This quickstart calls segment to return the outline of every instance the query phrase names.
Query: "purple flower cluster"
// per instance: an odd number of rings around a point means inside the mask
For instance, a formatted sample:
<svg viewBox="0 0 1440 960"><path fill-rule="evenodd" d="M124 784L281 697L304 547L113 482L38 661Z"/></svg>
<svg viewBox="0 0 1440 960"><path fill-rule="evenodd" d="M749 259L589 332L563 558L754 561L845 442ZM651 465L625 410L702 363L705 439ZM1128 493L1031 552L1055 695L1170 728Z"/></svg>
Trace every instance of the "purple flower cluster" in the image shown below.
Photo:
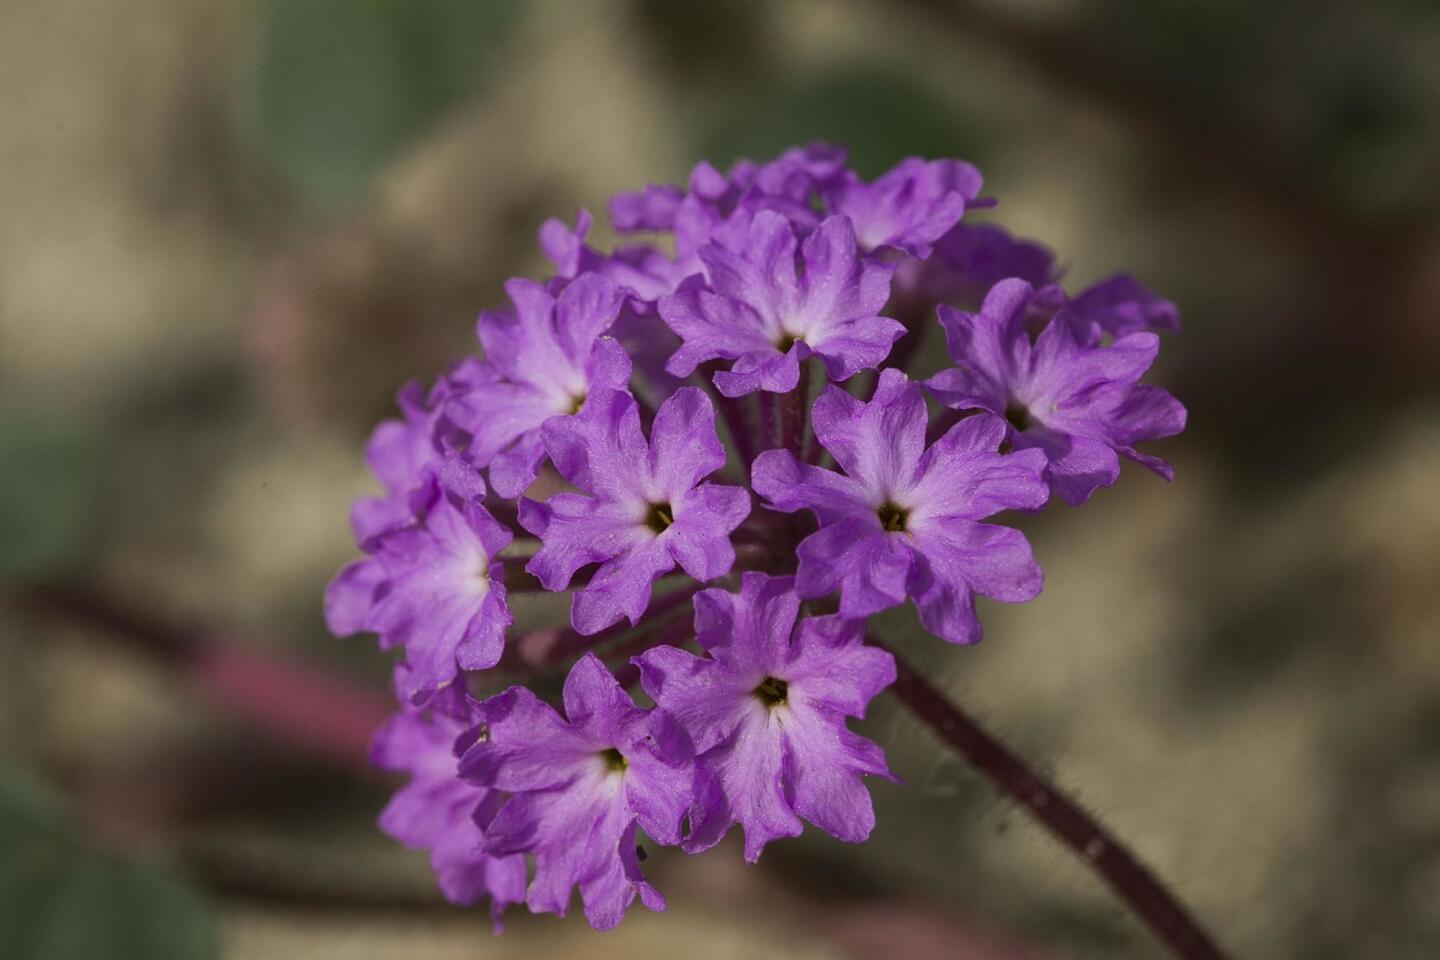
<svg viewBox="0 0 1440 960"><path fill-rule="evenodd" d="M385 832L429 853L443 893L458 904L488 899L496 920L509 903L563 915L577 886L587 919L600 930L615 925L636 898L655 911L665 902L642 872L645 843L700 853L739 825L747 861L808 823L848 843L866 840L876 822L864 777L892 778L881 748L847 726L897 675L892 655L866 641L868 616L912 601L923 629L952 644L981 639L975 596L1022 603L1040 592L1043 576L1024 535L996 515L1040 510L1053 494L1074 505L1116 481L1123 456L1169 479L1171 466L1135 447L1182 431L1186 410L1163 389L1138 382L1156 358L1159 330L1178 327L1176 308L1123 275L1068 294L1048 250L964 215L992 206L972 165L910 158L869 183L847 168L842 150L817 144L722 172L702 162L684 186L656 185L611 199L610 222L627 242L607 252L589 244L590 215L544 224L539 239L556 275L506 284L510 306L478 318L480 356L464 359L427 390L411 385L398 396L402 417L379 425L365 455L385 494L356 502L350 519L363 557L342 569L326 592L326 620L337 635L368 631L402 653L396 683L400 711L375 737L375 763L411 777L380 817ZM509 593L569 592L569 626L510 637ZM501 690L490 678L558 669L570 662L558 705L522 685ZM943 370L913 380L906 369L927 337L948 349Z"/></svg>

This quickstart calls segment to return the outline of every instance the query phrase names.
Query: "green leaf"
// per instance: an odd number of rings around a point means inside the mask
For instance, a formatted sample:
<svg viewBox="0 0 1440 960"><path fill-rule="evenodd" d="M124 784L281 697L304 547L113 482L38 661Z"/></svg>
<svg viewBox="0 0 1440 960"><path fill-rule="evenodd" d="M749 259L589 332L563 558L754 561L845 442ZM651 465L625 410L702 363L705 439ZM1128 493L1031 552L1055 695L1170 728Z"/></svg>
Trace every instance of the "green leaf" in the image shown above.
<svg viewBox="0 0 1440 960"><path fill-rule="evenodd" d="M68 817L61 799L51 789L25 774L14 764L0 757L0 858L15 845L61 836L69 829Z"/></svg>
<svg viewBox="0 0 1440 960"><path fill-rule="evenodd" d="M62 847L31 844L17 848L0 849L0 928L7 957L33 958L51 907L63 890L70 873L74 869L73 855Z"/></svg>
<svg viewBox="0 0 1440 960"><path fill-rule="evenodd" d="M263 144L283 174L310 198L325 205L351 200L404 143L421 132L443 111L473 88L510 33L522 5L511 0L271 0L262 33L255 87L255 120Z"/></svg>
<svg viewBox="0 0 1440 960"><path fill-rule="evenodd" d="M217 955L218 946L213 917L208 906L190 886L156 866L110 859L96 859L73 869L54 892L34 943L33 960L206 960Z"/></svg>
<svg viewBox="0 0 1440 960"><path fill-rule="evenodd" d="M77 848L69 836L67 815L58 796L10 763L0 759L0 926L6 956L32 957L39 932L38 918L43 918L64 883L77 855Z"/></svg>
<svg viewBox="0 0 1440 960"><path fill-rule="evenodd" d="M43 572L67 559L79 542L98 477L96 452L83 434L69 427L6 419L0 421L0 575Z"/></svg>
<svg viewBox="0 0 1440 960"><path fill-rule="evenodd" d="M51 790L0 759L0 954L9 960L209 960L218 952L213 916L206 902L194 889L159 866L98 856L86 850L76 837L62 801Z"/></svg>

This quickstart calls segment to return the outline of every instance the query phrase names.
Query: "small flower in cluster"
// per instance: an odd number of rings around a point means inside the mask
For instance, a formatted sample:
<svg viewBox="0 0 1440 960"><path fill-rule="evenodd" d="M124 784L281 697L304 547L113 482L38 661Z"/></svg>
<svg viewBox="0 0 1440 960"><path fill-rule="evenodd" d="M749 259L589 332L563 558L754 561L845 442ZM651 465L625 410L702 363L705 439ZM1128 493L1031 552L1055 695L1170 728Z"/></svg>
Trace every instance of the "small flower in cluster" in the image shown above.
<svg viewBox="0 0 1440 960"><path fill-rule="evenodd" d="M616 925L636 899L654 911L666 905L641 864L661 847L699 855L738 826L746 860L810 825L844 842L864 842L875 828L872 785L895 780L881 747L852 728L896 677L895 658L871 639L871 615L912 603L924 632L956 645L981 639L979 597L1020 604L1040 593L1043 573L1018 523L1053 501L1078 505L1117 480L1122 457L1170 479L1170 465L1136 446L1181 432L1186 410L1162 388L1139 382L1156 358L1159 331L1179 328L1175 307L1123 274L1069 293L1049 251L998 226L978 170L962 161L909 158L871 180L846 166L843 150L818 144L722 170L701 162L683 185L653 184L607 204L621 246L605 251L590 243L590 214L545 222L538 239L555 275L507 282L509 307L479 316L476 349L427 388L411 384L398 396L401 418L377 426L365 456L384 493L357 501L350 518L361 557L343 568L326 591L326 620L337 635L368 632L397 654L397 714L375 737L374 762L411 778L381 815L381 827L405 845L428 850L443 894L456 903L564 914L577 888L586 918L599 930ZM567 600L527 607L528 632L516 632L509 602L518 594ZM947 360L920 348L944 339Z"/></svg>
<svg viewBox="0 0 1440 960"><path fill-rule="evenodd" d="M843 841L865 841L874 825L873 807L862 774L892 779L879 746L848 731L844 717L863 717L867 703L896 678L892 655L863 643L863 621L832 615L797 619L801 603L792 578L746 572L738 594L707 588L695 596L695 640L704 657L670 645L658 645L637 658L644 690L687 731L694 745L700 787L694 797L685 849L694 853L716 844L735 823L743 827L745 858L754 863L768 841L801 834L801 818Z"/></svg>
<svg viewBox="0 0 1440 960"><path fill-rule="evenodd" d="M410 848L427 850L443 896L455 904L465 906L488 900L497 927L505 906L526 900L526 866L523 856L493 856L482 851L483 830L506 800L498 791L465 781L460 776L456 752L485 734L478 707L458 686L433 699L426 710L405 706L374 735L370 759L379 768L409 775L409 782L395 794L378 817L382 831ZM396 687L403 699L409 685L404 666L396 668Z"/></svg>
<svg viewBox="0 0 1440 960"><path fill-rule="evenodd" d="M1119 456L1129 457L1169 480L1174 474L1166 461L1137 452L1135 443L1179 434L1185 425L1186 410L1164 390L1137 382L1153 363L1159 348L1158 335L1144 330L1118 334L1110 343L1102 343L1100 326L1077 307L1061 307L1033 339L1027 327L1028 308L1038 294L1027 281L1011 278L994 285L976 314L941 305L938 312L954 367L933 376L926 383L935 399L954 410L984 412L1006 420L1005 444L1017 451L1043 453L1045 480L1070 505L1085 502L1097 487L1112 485L1119 476Z"/></svg>

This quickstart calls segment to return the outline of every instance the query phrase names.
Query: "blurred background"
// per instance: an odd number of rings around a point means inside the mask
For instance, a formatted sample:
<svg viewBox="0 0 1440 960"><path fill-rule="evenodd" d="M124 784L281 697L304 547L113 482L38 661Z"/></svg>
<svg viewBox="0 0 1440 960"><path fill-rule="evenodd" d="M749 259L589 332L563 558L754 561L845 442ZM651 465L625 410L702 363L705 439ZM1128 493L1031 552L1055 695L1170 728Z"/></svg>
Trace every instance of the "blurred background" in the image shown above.
<svg viewBox="0 0 1440 960"><path fill-rule="evenodd" d="M369 487L360 446L406 378L430 378L471 345L473 317L514 273L541 274L536 227L622 190L822 137L849 145L854 166L872 176L907 154L966 157L982 167L1003 223L1058 250L1073 288L1122 268L1180 304L1186 329L1167 339L1154 375L1191 408L1187 434L1154 447L1178 467L1172 487L1132 469L1083 509L1054 508L1027 524L1048 581L1034 604L984 607L988 642L962 651L902 638L954 695L1080 798L1140 853L1238 957L1440 957L1440 5L1430 0L1208 0L880 0L503 2L487 0L2 0L0 24L0 956L60 958L961 958L1160 957L1162 950L1086 869L886 702L864 724L907 783L873 785L881 823L861 848L806 834L746 868L733 844L694 859L663 850L647 864L672 906L597 937L581 921L513 915L497 940L484 913L445 906L424 859L381 836L372 824L393 783L363 765L364 739L386 705L388 663L368 639L332 640L319 617L323 583L352 553L345 508Z"/></svg>

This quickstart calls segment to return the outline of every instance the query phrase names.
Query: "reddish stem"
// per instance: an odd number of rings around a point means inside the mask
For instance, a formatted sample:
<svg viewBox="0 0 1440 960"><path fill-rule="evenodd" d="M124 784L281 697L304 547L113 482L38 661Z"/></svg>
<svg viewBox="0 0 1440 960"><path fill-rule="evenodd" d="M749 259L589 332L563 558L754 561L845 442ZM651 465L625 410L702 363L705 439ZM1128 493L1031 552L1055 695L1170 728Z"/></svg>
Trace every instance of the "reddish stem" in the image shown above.
<svg viewBox="0 0 1440 960"><path fill-rule="evenodd" d="M372 733L392 714L391 698L372 692L333 675L322 667L260 649L208 637L203 631L187 630L162 621L84 587L57 585L34 589L23 597L29 607L86 623L104 635L183 673L204 696L275 740L302 749L333 764L367 776L378 775L367 760Z"/></svg>
<svg viewBox="0 0 1440 960"><path fill-rule="evenodd" d="M671 619L661 629L630 638L604 653L602 658L611 668L618 682L625 688L632 687L639 679L639 668L631 662L631 658L657 646L668 645L677 645L694 636L693 618L682 615Z"/></svg>
<svg viewBox="0 0 1440 960"><path fill-rule="evenodd" d="M1094 818L1011 751L882 642L870 637L870 642L895 654L898 675L892 691L918 719L1004 793L1025 807L1047 829L1098 874L1175 956L1189 960L1224 960L1224 954L1178 900L1144 864Z"/></svg>
<svg viewBox="0 0 1440 960"><path fill-rule="evenodd" d="M669 593L655 601L648 607L643 624L635 628L624 621L587 636L571 628L556 630L534 631L516 637L508 643L499 666L503 669L524 670L550 666L562 662L587 650L634 632L635 636L628 639L622 646L651 637L660 629L659 619L670 611L687 603L701 587L698 583Z"/></svg>

